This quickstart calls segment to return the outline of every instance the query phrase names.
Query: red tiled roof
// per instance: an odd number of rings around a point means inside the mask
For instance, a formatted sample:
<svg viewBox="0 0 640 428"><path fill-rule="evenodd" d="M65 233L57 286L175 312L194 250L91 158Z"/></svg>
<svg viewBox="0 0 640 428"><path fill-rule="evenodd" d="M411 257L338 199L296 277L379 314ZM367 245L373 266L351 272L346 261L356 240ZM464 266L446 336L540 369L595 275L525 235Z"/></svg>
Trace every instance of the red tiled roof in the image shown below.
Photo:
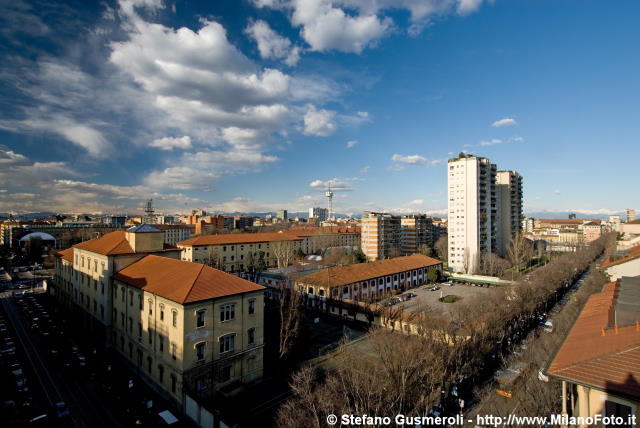
<svg viewBox="0 0 640 428"><path fill-rule="evenodd" d="M601 293L594 294L590 297L577 320L548 369L548 374L575 382L593 386L600 389L640 397L640 330L637 325L614 328L607 328L610 321L610 312L615 302L618 283L608 283ZM628 381L635 378L635 382Z"/></svg>
<svg viewBox="0 0 640 428"><path fill-rule="evenodd" d="M640 245L632 247L628 255L619 259L611 260L611 256L607 257L607 258L601 266L600 269L605 269L612 266L624 263L637 258L640 257Z"/></svg>
<svg viewBox="0 0 640 428"><path fill-rule="evenodd" d="M73 247L71 247L64 250L58 251L55 255L61 258L61 259L73 262L74 258L74 252Z"/></svg>
<svg viewBox="0 0 640 428"><path fill-rule="evenodd" d="M113 277L117 280L181 304L189 303L249 292L263 290L265 287L201 264L178 260L152 255L148 255L118 272Z"/></svg>
<svg viewBox="0 0 640 428"><path fill-rule="evenodd" d="M540 223L559 224L574 224L578 225L589 222L592 222L600 225L601 221L600 219L539 219Z"/></svg>
<svg viewBox="0 0 640 428"><path fill-rule="evenodd" d="M176 245L183 246L193 246L216 245L229 245L240 244L259 243L280 241L284 241L288 240L293 241L300 241L301 238L287 234L281 233L240 233L237 234L204 235L192 238L180 242Z"/></svg>
<svg viewBox="0 0 640 428"><path fill-rule="evenodd" d="M132 254L134 251L126 239L125 231L115 231L110 233L106 234L99 238L92 239L75 245L74 248L76 248L104 255Z"/></svg>
<svg viewBox="0 0 640 428"><path fill-rule="evenodd" d="M296 282L321 286L328 286L335 287L393 274L400 272L438 265L443 262L420 254L415 254L410 256L400 257L372 262L355 264L346 266L335 267L315 273L299 278Z"/></svg>
<svg viewBox="0 0 640 428"><path fill-rule="evenodd" d="M640 219L635 219L637 220L633 220L626 223L627 224L640 224Z"/></svg>

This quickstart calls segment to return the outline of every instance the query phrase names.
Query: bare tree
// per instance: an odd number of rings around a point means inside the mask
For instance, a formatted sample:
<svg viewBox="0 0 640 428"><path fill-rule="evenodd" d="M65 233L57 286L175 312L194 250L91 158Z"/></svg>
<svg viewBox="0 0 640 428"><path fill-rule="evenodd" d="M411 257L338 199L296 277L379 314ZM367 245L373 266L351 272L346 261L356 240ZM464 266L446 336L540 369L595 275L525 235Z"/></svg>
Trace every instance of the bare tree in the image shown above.
<svg viewBox="0 0 640 428"><path fill-rule="evenodd" d="M218 253L218 251L214 251L213 247L208 247L206 255L203 260L203 264L220 270L224 270L225 268L224 264L221 257Z"/></svg>
<svg viewBox="0 0 640 428"><path fill-rule="evenodd" d="M295 244L290 240L286 240L284 239L279 241L275 241L271 243L271 249L273 253L276 258L277 264L279 269L289 266L295 257Z"/></svg>
<svg viewBox="0 0 640 428"><path fill-rule="evenodd" d="M443 236L438 239L434 245L434 249L439 259L446 262L448 259L448 240L447 236Z"/></svg>
<svg viewBox="0 0 640 428"><path fill-rule="evenodd" d="M296 292L293 288L289 286L286 276L285 281L278 286L278 305L280 321L279 338L279 358L282 359L287 356L291 350L299 332L302 315L301 301L300 294Z"/></svg>
<svg viewBox="0 0 640 428"><path fill-rule="evenodd" d="M507 251L508 257L515 269L520 270L524 262L530 260L532 253L532 245L530 240L526 238L522 232L518 231L513 235Z"/></svg>
<svg viewBox="0 0 640 428"><path fill-rule="evenodd" d="M426 256L430 257L433 255L434 249L429 246L430 245L425 244L421 244L418 248L418 253Z"/></svg>
<svg viewBox="0 0 640 428"><path fill-rule="evenodd" d="M398 247L394 246L393 246L389 252L388 257L389 258L394 258L402 256L402 253Z"/></svg>

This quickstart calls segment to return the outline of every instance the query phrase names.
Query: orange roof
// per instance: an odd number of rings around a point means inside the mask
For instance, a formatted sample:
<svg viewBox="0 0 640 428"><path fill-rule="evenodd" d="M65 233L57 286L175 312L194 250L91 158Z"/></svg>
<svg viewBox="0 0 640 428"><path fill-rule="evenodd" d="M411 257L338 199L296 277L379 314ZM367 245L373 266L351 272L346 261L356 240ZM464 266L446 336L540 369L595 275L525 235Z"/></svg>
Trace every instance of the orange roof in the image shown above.
<svg viewBox="0 0 640 428"><path fill-rule="evenodd" d="M297 236L310 236L320 234L356 234L360 233L360 227L336 226L294 226L283 232L286 233Z"/></svg>
<svg viewBox="0 0 640 428"><path fill-rule="evenodd" d="M265 287L201 264L152 255L148 255L118 272L114 275L115 279L138 288L181 304L189 303L255 291L262 291Z"/></svg>
<svg viewBox="0 0 640 428"><path fill-rule="evenodd" d="M75 245L74 248L76 248L104 255L132 254L134 251L126 239L125 231L115 231L110 233L106 234L101 237L89 240Z"/></svg>
<svg viewBox="0 0 640 428"><path fill-rule="evenodd" d="M628 221L626 224L640 224L640 219L635 219L637 220Z"/></svg>
<svg viewBox="0 0 640 428"><path fill-rule="evenodd" d="M607 258L600 268L605 269L611 266L624 263L637 258L640 257L640 245L632 247L628 255L614 260L611 259L611 256L607 257Z"/></svg>
<svg viewBox="0 0 640 428"><path fill-rule="evenodd" d="M345 266L335 267L325 270L301 277L295 282L300 282L320 286L329 286L334 287L349 284L406 271L432 266L440 265L443 262L420 254L414 254L409 256L395 258L366 263L362 263Z"/></svg>
<svg viewBox="0 0 640 428"><path fill-rule="evenodd" d="M73 247L71 247L64 250L59 251L55 254L62 259L65 260L72 262L74 261L74 252Z"/></svg>
<svg viewBox="0 0 640 428"><path fill-rule="evenodd" d="M563 224L575 224L579 225L584 223L587 222L594 222L598 224L600 224L601 220L597 219L587 219L589 220L583 219L539 219L540 223Z"/></svg>
<svg viewBox="0 0 640 428"><path fill-rule="evenodd" d="M640 379L640 327L633 325L617 328L608 328L613 317L612 312L618 293L619 282L606 284L603 291L590 297L567 337L550 365L548 374L578 383L589 385L604 390L640 397L640 384L636 382L628 382L630 378Z"/></svg>
<svg viewBox="0 0 640 428"><path fill-rule="evenodd" d="M293 241L300 241L301 238L287 234L281 233L241 233L237 234L204 235L192 238L180 242L176 245L183 246L193 246L216 245L227 245L240 244L259 243L290 240Z"/></svg>

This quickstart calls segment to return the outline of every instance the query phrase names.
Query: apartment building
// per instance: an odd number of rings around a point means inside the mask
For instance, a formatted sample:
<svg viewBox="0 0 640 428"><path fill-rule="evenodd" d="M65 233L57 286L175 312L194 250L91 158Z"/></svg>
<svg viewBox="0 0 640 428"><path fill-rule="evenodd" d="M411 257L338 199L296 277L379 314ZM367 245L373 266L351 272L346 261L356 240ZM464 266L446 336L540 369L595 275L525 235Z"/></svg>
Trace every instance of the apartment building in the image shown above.
<svg viewBox="0 0 640 428"><path fill-rule="evenodd" d="M109 341L110 330L113 320L111 316L113 280L114 273L147 255L153 254L168 258L180 259L181 250L164 244L164 234L150 225L141 225L129 228L125 231L117 231L75 245L58 253L55 265L55 277L48 290L64 307L78 314L82 323L97 334L101 335L105 342Z"/></svg>
<svg viewBox="0 0 640 428"><path fill-rule="evenodd" d="M273 248L286 242L294 253L301 247L302 238L294 235L279 233L239 233L237 234L205 235L192 238L178 243L177 245L182 251L182 260L206 264L228 272L243 271L248 265L250 258L259 257L261 252L267 267L273 267L277 265L277 256Z"/></svg>
<svg viewBox="0 0 640 428"><path fill-rule="evenodd" d="M523 215L522 208L522 177L515 171L497 171L496 176L496 183L497 221L496 234L497 254L501 257L506 257L508 248L510 244L512 236L522 228Z"/></svg>
<svg viewBox="0 0 640 428"><path fill-rule="evenodd" d="M632 208L627 208L626 211L626 215L627 223L632 222L635 220L636 214L636 210Z"/></svg>
<svg viewBox="0 0 640 428"><path fill-rule="evenodd" d="M170 245L175 246L178 242L186 240L190 238L191 232L191 228L189 225L179 224L154 224L153 226L154 228L163 232L164 236L164 243Z"/></svg>
<svg viewBox="0 0 640 428"><path fill-rule="evenodd" d="M328 210L327 208L315 207L311 207L313 208L309 208L309 219L316 219L316 223L319 224L323 222L328 220Z"/></svg>
<svg viewBox="0 0 640 428"><path fill-rule="evenodd" d="M495 253L497 240L497 226L496 165L491 163L488 158L464 155L448 160L448 265L456 271L469 272L474 271L482 252Z"/></svg>
<svg viewBox="0 0 640 428"><path fill-rule="evenodd" d="M418 252L422 245L427 245L431 246L434 244L433 233L433 225L432 218L425 215L408 215L400 217L401 227L401 250L404 255L410 255Z"/></svg>
<svg viewBox="0 0 640 428"><path fill-rule="evenodd" d="M284 233L301 238L300 248L305 255L320 253L329 248L338 247L344 247L359 248L361 244L361 236L360 229L355 227L339 226L316 227L312 226L299 226L290 228Z"/></svg>
<svg viewBox="0 0 640 428"><path fill-rule="evenodd" d="M622 418L614 423L602 423L602 426L636 426L640 417L640 387L637 379L640 379L640 307L640 277L622 277L616 281L605 285L602 291L591 296L588 300L547 370L548 375L562 382L561 392L562 414L567 420L563 425L572 426L587 426L586 418L605 417L617 417ZM632 415L636 421L630 420Z"/></svg>
<svg viewBox="0 0 640 428"><path fill-rule="evenodd" d="M361 219L361 247L368 260L376 260L388 258L394 248L401 252L402 246L401 238L402 238L400 218L387 213L365 212Z"/></svg>
<svg viewBox="0 0 640 428"><path fill-rule="evenodd" d="M429 269L442 270L442 262L438 260L419 254L351 265L334 267L302 277L295 281L296 289L312 298L322 298L363 300L382 296L394 290L403 290L426 283Z"/></svg>
<svg viewBox="0 0 640 428"><path fill-rule="evenodd" d="M200 264L148 255L114 274L112 315L113 323L112 345L132 366L137 368L147 382L182 405L186 396L210 398L222 389L227 393L231 393L263 376L264 316L263 311L264 287Z"/></svg>
<svg viewBox="0 0 640 428"><path fill-rule="evenodd" d="M277 219L281 220L282 221L286 221L288 218L288 211L285 209L281 209L277 211Z"/></svg>

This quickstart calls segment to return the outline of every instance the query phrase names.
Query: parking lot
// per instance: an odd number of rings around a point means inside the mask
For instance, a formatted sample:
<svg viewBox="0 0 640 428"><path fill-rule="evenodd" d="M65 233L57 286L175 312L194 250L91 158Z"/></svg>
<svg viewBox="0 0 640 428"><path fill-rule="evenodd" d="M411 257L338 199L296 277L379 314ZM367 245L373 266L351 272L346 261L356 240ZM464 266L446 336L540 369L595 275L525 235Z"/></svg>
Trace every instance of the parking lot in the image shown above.
<svg viewBox="0 0 640 428"><path fill-rule="evenodd" d="M403 298L410 294L416 295L404 300L390 305L397 310L401 308L405 311L410 312L428 311L437 315L450 317L453 311L460 307L470 303L473 303L490 295L495 292L496 288L461 284L447 285L442 283L438 283L435 290L433 284L425 285L410 290L399 296ZM455 295L460 299L453 303L443 303L439 301L440 296ZM388 302L392 299L387 299L383 304Z"/></svg>

